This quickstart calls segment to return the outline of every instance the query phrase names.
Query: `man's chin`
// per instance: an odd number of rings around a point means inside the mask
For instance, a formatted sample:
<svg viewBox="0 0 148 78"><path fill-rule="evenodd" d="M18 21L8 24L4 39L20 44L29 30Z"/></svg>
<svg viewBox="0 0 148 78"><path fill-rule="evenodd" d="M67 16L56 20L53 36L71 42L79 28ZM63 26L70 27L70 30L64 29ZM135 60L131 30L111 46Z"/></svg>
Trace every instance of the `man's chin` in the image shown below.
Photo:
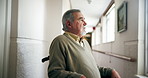
<svg viewBox="0 0 148 78"><path fill-rule="evenodd" d="M82 36L86 35L86 32L85 31L81 33Z"/></svg>

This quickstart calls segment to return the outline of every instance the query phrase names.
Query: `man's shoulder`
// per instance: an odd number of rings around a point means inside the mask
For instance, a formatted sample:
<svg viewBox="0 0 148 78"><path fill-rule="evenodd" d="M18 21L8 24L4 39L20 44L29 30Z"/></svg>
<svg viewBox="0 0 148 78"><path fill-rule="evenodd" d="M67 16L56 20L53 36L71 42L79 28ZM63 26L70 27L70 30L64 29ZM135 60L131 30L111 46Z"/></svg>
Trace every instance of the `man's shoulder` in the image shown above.
<svg viewBox="0 0 148 78"><path fill-rule="evenodd" d="M57 35L59 36L55 37L55 39L61 39L59 40L64 39L65 39L65 36L63 35Z"/></svg>
<svg viewBox="0 0 148 78"><path fill-rule="evenodd" d="M66 44L68 40L66 36L64 35L59 35L53 39L52 44Z"/></svg>
<svg viewBox="0 0 148 78"><path fill-rule="evenodd" d="M64 35L59 35L53 39L55 40L53 41L63 41L67 40L66 36Z"/></svg>

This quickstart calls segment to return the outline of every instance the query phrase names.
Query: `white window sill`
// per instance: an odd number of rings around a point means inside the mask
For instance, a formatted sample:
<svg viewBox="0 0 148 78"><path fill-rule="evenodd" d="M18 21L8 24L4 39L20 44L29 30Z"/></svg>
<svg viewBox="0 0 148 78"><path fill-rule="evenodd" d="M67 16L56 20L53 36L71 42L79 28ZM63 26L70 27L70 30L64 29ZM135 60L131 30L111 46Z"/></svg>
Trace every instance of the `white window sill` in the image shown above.
<svg viewBox="0 0 148 78"><path fill-rule="evenodd" d="M136 75L136 78L148 78L148 77L140 75Z"/></svg>

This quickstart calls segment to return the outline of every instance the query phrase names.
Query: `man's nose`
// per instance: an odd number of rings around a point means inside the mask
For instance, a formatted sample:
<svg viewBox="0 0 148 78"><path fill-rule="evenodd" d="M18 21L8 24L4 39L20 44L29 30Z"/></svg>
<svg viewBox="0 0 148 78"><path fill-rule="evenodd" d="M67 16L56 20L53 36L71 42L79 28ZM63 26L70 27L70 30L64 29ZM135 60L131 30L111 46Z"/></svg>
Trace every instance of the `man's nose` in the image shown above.
<svg viewBox="0 0 148 78"><path fill-rule="evenodd" d="M83 23L84 26L88 24L84 21L84 25Z"/></svg>

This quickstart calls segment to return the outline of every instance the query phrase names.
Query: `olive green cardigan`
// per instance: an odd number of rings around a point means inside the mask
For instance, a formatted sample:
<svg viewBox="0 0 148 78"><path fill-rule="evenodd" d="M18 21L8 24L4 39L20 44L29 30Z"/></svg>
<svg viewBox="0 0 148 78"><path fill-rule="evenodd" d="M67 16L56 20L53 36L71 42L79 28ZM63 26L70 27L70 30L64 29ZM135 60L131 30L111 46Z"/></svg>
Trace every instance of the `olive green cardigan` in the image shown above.
<svg viewBox="0 0 148 78"><path fill-rule="evenodd" d="M87 41L84 38L82 41L84 45L83 47L77 43L78 42L74 41L75 40L71 38L69 34L64 33L64 34L59 36L54 39L51 45L49 50L50 58L48 70L48 74L49 78L81 78L79 77L83 75L87 78L108 78L112 75L111 74L112 69L108 68L101 67L97 67L97 65L94 58L93 57L92 52L91 54L91 49Z"/></svg>

